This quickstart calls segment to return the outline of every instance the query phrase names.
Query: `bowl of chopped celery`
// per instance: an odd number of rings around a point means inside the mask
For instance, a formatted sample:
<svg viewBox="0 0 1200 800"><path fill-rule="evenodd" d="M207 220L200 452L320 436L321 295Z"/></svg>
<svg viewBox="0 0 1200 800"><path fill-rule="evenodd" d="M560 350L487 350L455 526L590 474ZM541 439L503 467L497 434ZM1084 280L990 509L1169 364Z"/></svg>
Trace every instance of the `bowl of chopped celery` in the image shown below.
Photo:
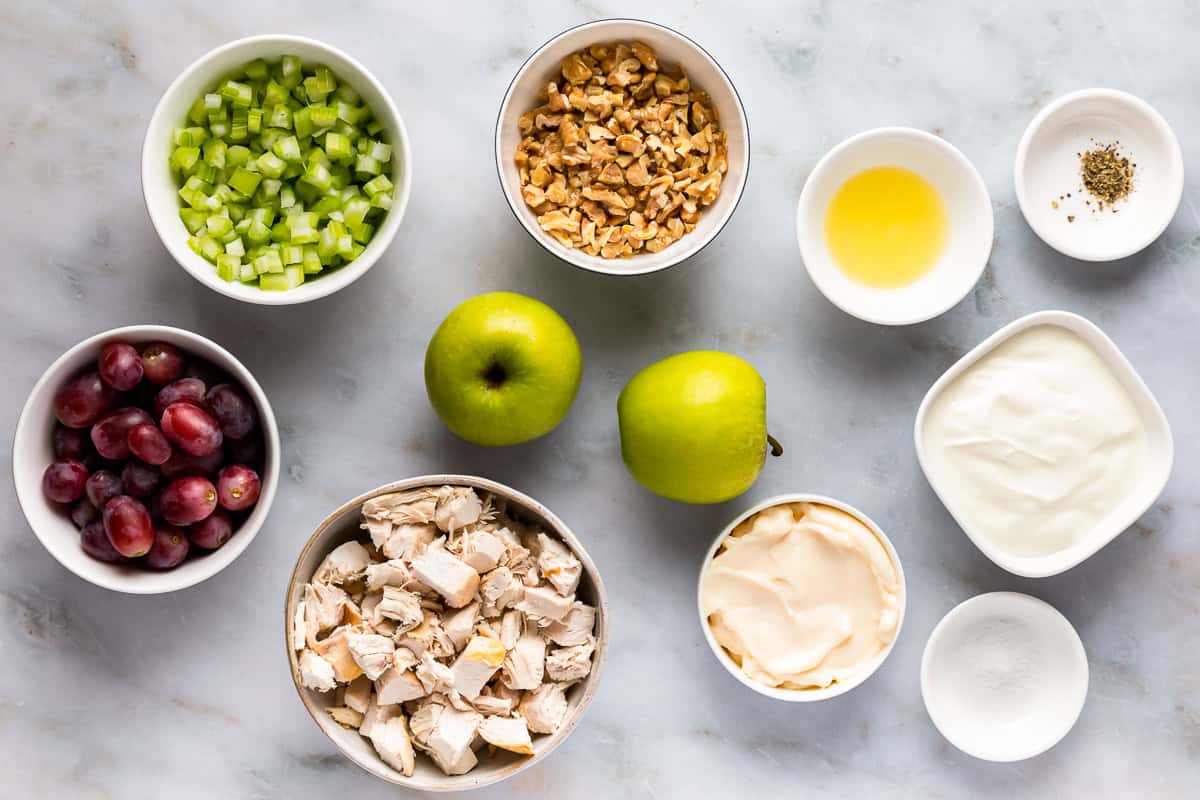
<svg viewBox="0 0 1200 800"><path fill-rule="evenodd" d="M411 185L411 158L407 133L397 109L380 82L352 57L324 43L300 36L266 35L241 39L212 50L188 67L166 90L151 117L142 152L142 185L149 216L169 252L186 271L211 289L245 302L270 305L302 303L329 295L352 283L373 266L393 239L403 217Z"/></svg>

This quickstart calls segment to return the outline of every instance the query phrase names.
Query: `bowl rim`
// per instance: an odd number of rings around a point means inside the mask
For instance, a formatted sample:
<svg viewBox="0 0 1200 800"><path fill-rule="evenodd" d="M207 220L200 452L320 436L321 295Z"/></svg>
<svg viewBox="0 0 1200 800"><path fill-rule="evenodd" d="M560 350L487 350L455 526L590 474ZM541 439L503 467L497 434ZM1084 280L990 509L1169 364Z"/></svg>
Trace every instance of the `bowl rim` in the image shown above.
<svg viewBox="0 0 1200 800"><path fill-rule="evenodd" d="M820 494L793 492L779 494L763 499L737 515L717 536L705 554L699 570L696 595L698 617L701 629L710 650L727 672L743 685L764 696L777 700L796 703L824 701L849 692L866 682L883 664L893 651L902 631L907 609L907 583L900 557L892 541L872 519L860 510L846 502ZM704 611L703 594L704 577L720 546L732 533L737 526L757 513L772 507L799 502L826 505L842 511L863 523L880 541L896 569L899 589L899 611L895 633L891 641L873 660L868 669L863 670L851 680L823 688L801 689L784 689L766 686L750 678L735 664L714 637Z"/></svg>
<svg viewBox="0 0 1200 800"><path fill-rule="evenodd" d="M1145 100L1128 92L1104 87L1094 87L1073 91L1056 98L1038 112L1027 125L1018 144L1014 159L1013 178L1018 205L1027 224L1043 243L1062 254L1079 260L1096 263L1114 261L1137 254L1155 242L1164 232L1176 215L1182 199L1185 181L1185 165L1180 144L1173 129L1162 114ZM1065 238L1056 237L1052 230L1035 222L1038 218L1029 211L1032 201L1028 196L1025 184L1027 161L1033 139L1052 116L1061 112L1071 104L1096 98L1114 100L1125 104L1147 121L1164 139L1173 179L1167 188L1173 193L1173 201L1169 203L1169 210L1147 236L1140 238L1130 238L1130 243L1121 248L1115 248L1109 253L1084 252Z"/></svg>
<svg viewBox="0 0 1200 800"><path fill-rule="evenodd" d="M291 34L258 34L229 41L204 53L186 66L164 90L151 114L143 135L140 164L143 201L153 228L176 264L201 284L222 295L253 305L280 306L301 304L326 297L348 287L371 269L391 245L403 219L411 193L412 167L411 143L407 128L392 97L382 82L359 61L341 49L314 38ZM175 240L176 231L164 230L151 203L148 188L151 175L159 175L167 167L152 158L150 137L165 113L167 101L175 95L184 81L229 51L255 45L291 44L300 44L330 53L349 64L358 74L354 78L370 84L383 100L386 111L395 122L387 126L401 165L391 208L362 255L328 275L307 285L322 287L311 291L297 293L296 289L279 292L258 290L254 294L237 292L233 287L241 283L221 281L212 265L187 249L186 238Z"/></svg>
<svg viewBox="0 0 1200 800"><path fill-rule="evenodd" d="M794 225L802 264L813 283L827 300L848 315L873 324L897 327L918 324L940 316L958 305L973 289L987 268L994 243L994 216L991 212L991 198L985 181L975 165L958 147L942 137L920 129L904 126L882 126L861 131L844 139L823 155L807 176L797 202ZM813 179L825 172L852 147L866 141L886 137L898 137L916 139L933 145L942 151L964 175L975 193L983 200L989 212L979 218L988 242L987 253L981 258L973 281L951 302L933 305L919 313L906 316L884 317L864 312L836 296L825 279L816 273L810 264L814 246L806 234L805 221L814 213L812 193Z"/></svg>
<svg viewBox="0 0 1200 800"><path fill-rule="evenodd" d="M283 611L283 640L293 685L306 711L321 732L344 757L378 779L409 788L433 792L453 792L480 788L498 783L524 771L548 756L566 740L585 715L596 693L607 656L610 613L607 592L599 571L583 544L569 527L547 507L532 497L503 483L479 476L460 474L428 474L415 476L387 483L365 492L343 503L320 522L300 550L287 583ZM313 705L307 690L299 683L297 656L291 638L293 612L291 597L296 586L307 582L308 578L300 575L301 565L323 535L348 513L359 510L364 502L379 495L426 487L444 485L466 486L495 494L521 506L523 511L541 517L577 556L595 587L596 599L596 642L590 673L584 680L578 705L557 731L541 739L545 744L532 755L515 762L504 771L472 779L471 772L457 776L440 776L443 780L432 785L412 777L396 778L393 774L378 772L377 765L382 763L377 756L366 763L344 749L321 725L324 714Z"/></svg>
<svg viewBox="0 0 1200 800"><path fill-rule="evenodd" d="M941 618L930 633L923 650L919 673L921 696L928 715L935 728L947 741L966 754L982 760L999 763L1015 762L1031 758L1052 749L1073 729L1085 706L1090 679L1090 671L1085 647L1077 629L1064 614L1048 602L1029 594L1012 591L995 591L975 595L957 604ZM985 747L975 746L949 734L944 721L934 709L936 704L930 703L932 679L931 674L934 648L955 619L968 613L974 606L1002 605L1010 609L1020 605L1028 606L1025 618L1048 612L1045 619L1061 633L1063 646L1082 668L1083 679L1078 688L1078 705L1072 714L1063 717L1062 731L1045 742L1039 741L1028 748L1000 758Z"/></svg>
<svg viewBox="0 0 1200 800"><path fill-rule="evenodd" d="M583 271L619 277L633 277L655 274L669 269L699 254L715 241L733 217L742 200L749 177L751 161L751 134L749 118L740 95L729 75L715 58L697 42L681 32L663 24L632 17L612 17L590 21L572 26L556 34L532 51L515 73L504 94L497 113L494 135L494 147L496 158L496 172L501 191L513 216L520 226L530 237L558 260ZM694 251L683 251L657 267L622 269L607 264L611 261L619 265L635 263L641 255L623 259L604 259L567 250L530 227L522 216L519 206L505 186L503 170L505 156L501 151L501 138L505 112L509 106L517 83L547 49L561 39L580 30L601 27L614 23L630 23L661 31L687 44L712 64L728 85L745 132L745 165L731 206L722 221ZM569 252L575 252L582 261L578 262L567 257Z"/></svg>
<svg viewBox="0 0 1200 800"><path fill-rule="evenodd" d="M20 508L28 526L48 553L67 570L88 583L113 591L133 595L153 595L166 594L194 586L210 578L234 563L246 550L265 524L278 488L280 463L282 455L277 420L267 395L250 370L235 356L216 342L200 334L173 326L147 323L122 326L102 331L89 336L67 349L52 362L33 385L20 412L14 432L11 457L14 489ZM61 381L66 364L80 353L118 339L127 338L151 341L165 332L211 349L233 365L232 369L222 364L217 365L238 378L257 406L264 435L264 445L274 457L265 459L266 471L261 479L262 490L251 516L246 519L231 540L219 550L205 556L205 562L211 561L212 568L166 588L148 589L139 585L138 575L114 576L84 574L60 559L30 515L30 507L35 500L22 492L18 472L18 447L25 431L29 430L40 411L33 406L33 399L53 381ZM148 573L169 576L171 571ZM216 558L220 553L223 562Z"/></svg>
<svg viewBox="0 0 1200 800"><path fill-rule="evenodd" d="M1165 488L1173 468L1174 444L1169 422L1156 397L1125 355L1102 329L1081 315L1061 310L1042 310L1018 318L998 329L952 364L929 388L918 407L913 426L913 436L918 462L929 486L960 529L989 560L1009 573L1026 578L1042 578L1056 575L1078 566L1123 533L1152 506ZM928 410L949 384L1001 344L1025 330L1041 325L1050 325L1066 329L1084 340L1097 354L1134 400L1144 400L1143 416L1148 428L1155 426L1161 429L1165 443L1162 481L1153 493L1148 492L1145 504L1139 504L1136 513L1119 518L1121 524L1113 527L1112 532L1084 542L1087 546L1074 545L1063 550L1040 556L1019 556L1010 554L990 542L961 518L931 475L923 435Z"/></svg>

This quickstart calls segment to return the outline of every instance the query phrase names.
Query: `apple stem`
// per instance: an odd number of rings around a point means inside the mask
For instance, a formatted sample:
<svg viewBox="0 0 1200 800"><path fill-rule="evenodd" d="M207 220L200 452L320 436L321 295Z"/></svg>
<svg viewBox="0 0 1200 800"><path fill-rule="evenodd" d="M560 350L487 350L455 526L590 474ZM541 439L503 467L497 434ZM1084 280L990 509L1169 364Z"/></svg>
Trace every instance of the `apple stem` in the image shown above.
<svg viewBox="0 0 1200 800"><path fill-rule="evenodd" d="M782 444L774 437L768 433L767 440L771 449L771 455L774 457L778 457L782 455L784 451Z"/></svg>

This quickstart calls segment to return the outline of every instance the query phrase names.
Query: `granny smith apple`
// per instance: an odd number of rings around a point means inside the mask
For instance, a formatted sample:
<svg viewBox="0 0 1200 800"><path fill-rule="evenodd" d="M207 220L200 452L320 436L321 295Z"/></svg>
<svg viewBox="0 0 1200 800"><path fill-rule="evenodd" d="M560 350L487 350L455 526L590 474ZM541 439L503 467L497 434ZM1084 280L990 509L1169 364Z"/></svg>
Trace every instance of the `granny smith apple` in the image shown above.
<svg viewBox="0 0 1200 800"><path fill-rule="evenodd" d="M494 292L473 297L457 307L440 325L427 348L425 363L426 388L434 409L450 430L467 441L486 446L513 445L539 437L556 427L567 414L580 384L582 361L579 343L566 321L549 306L533 298L510 292Z"/></svg>
<svg viewBox="0 0 1200 800"><path fill-rule="evenodd" d="M731 354L715 351L695 351L677 354L647 367L630 380L617 399L622 455L631 474L649 490L668 498L687 503L717 503L738 496L754 483L764 463L769 439L766 426L766 385L757 371L747 362Z"/></svg>

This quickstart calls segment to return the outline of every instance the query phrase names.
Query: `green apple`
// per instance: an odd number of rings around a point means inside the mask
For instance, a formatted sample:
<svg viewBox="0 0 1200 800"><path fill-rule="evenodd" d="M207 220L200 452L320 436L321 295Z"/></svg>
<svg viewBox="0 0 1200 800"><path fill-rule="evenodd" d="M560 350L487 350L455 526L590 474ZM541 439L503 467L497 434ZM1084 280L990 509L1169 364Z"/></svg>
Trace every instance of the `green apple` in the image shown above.
<svg viewBox="0 0 1200 800"><path fill-rule="evenodd" d="M631 474L649 490L668 498L687 503L718 503L740 495L754 483L764 463L769 438L766 427L766 386L755 367L734 355L716 351L695 351L677 354L647 367L630 380L617 399L622 455Z"/></svg>
<svg viewBox="0 0 1200 800"><path fill-rule="evenodd" d="M510 292L494 292L473 297L455 308L437 329L428 346L425 362L425 384L433 408L451 432L472 443L488 446L513 445L542 436L557 426L569 411L581 381L582 359L578 341L566 321L549 306L533 298Z"/></svg>

